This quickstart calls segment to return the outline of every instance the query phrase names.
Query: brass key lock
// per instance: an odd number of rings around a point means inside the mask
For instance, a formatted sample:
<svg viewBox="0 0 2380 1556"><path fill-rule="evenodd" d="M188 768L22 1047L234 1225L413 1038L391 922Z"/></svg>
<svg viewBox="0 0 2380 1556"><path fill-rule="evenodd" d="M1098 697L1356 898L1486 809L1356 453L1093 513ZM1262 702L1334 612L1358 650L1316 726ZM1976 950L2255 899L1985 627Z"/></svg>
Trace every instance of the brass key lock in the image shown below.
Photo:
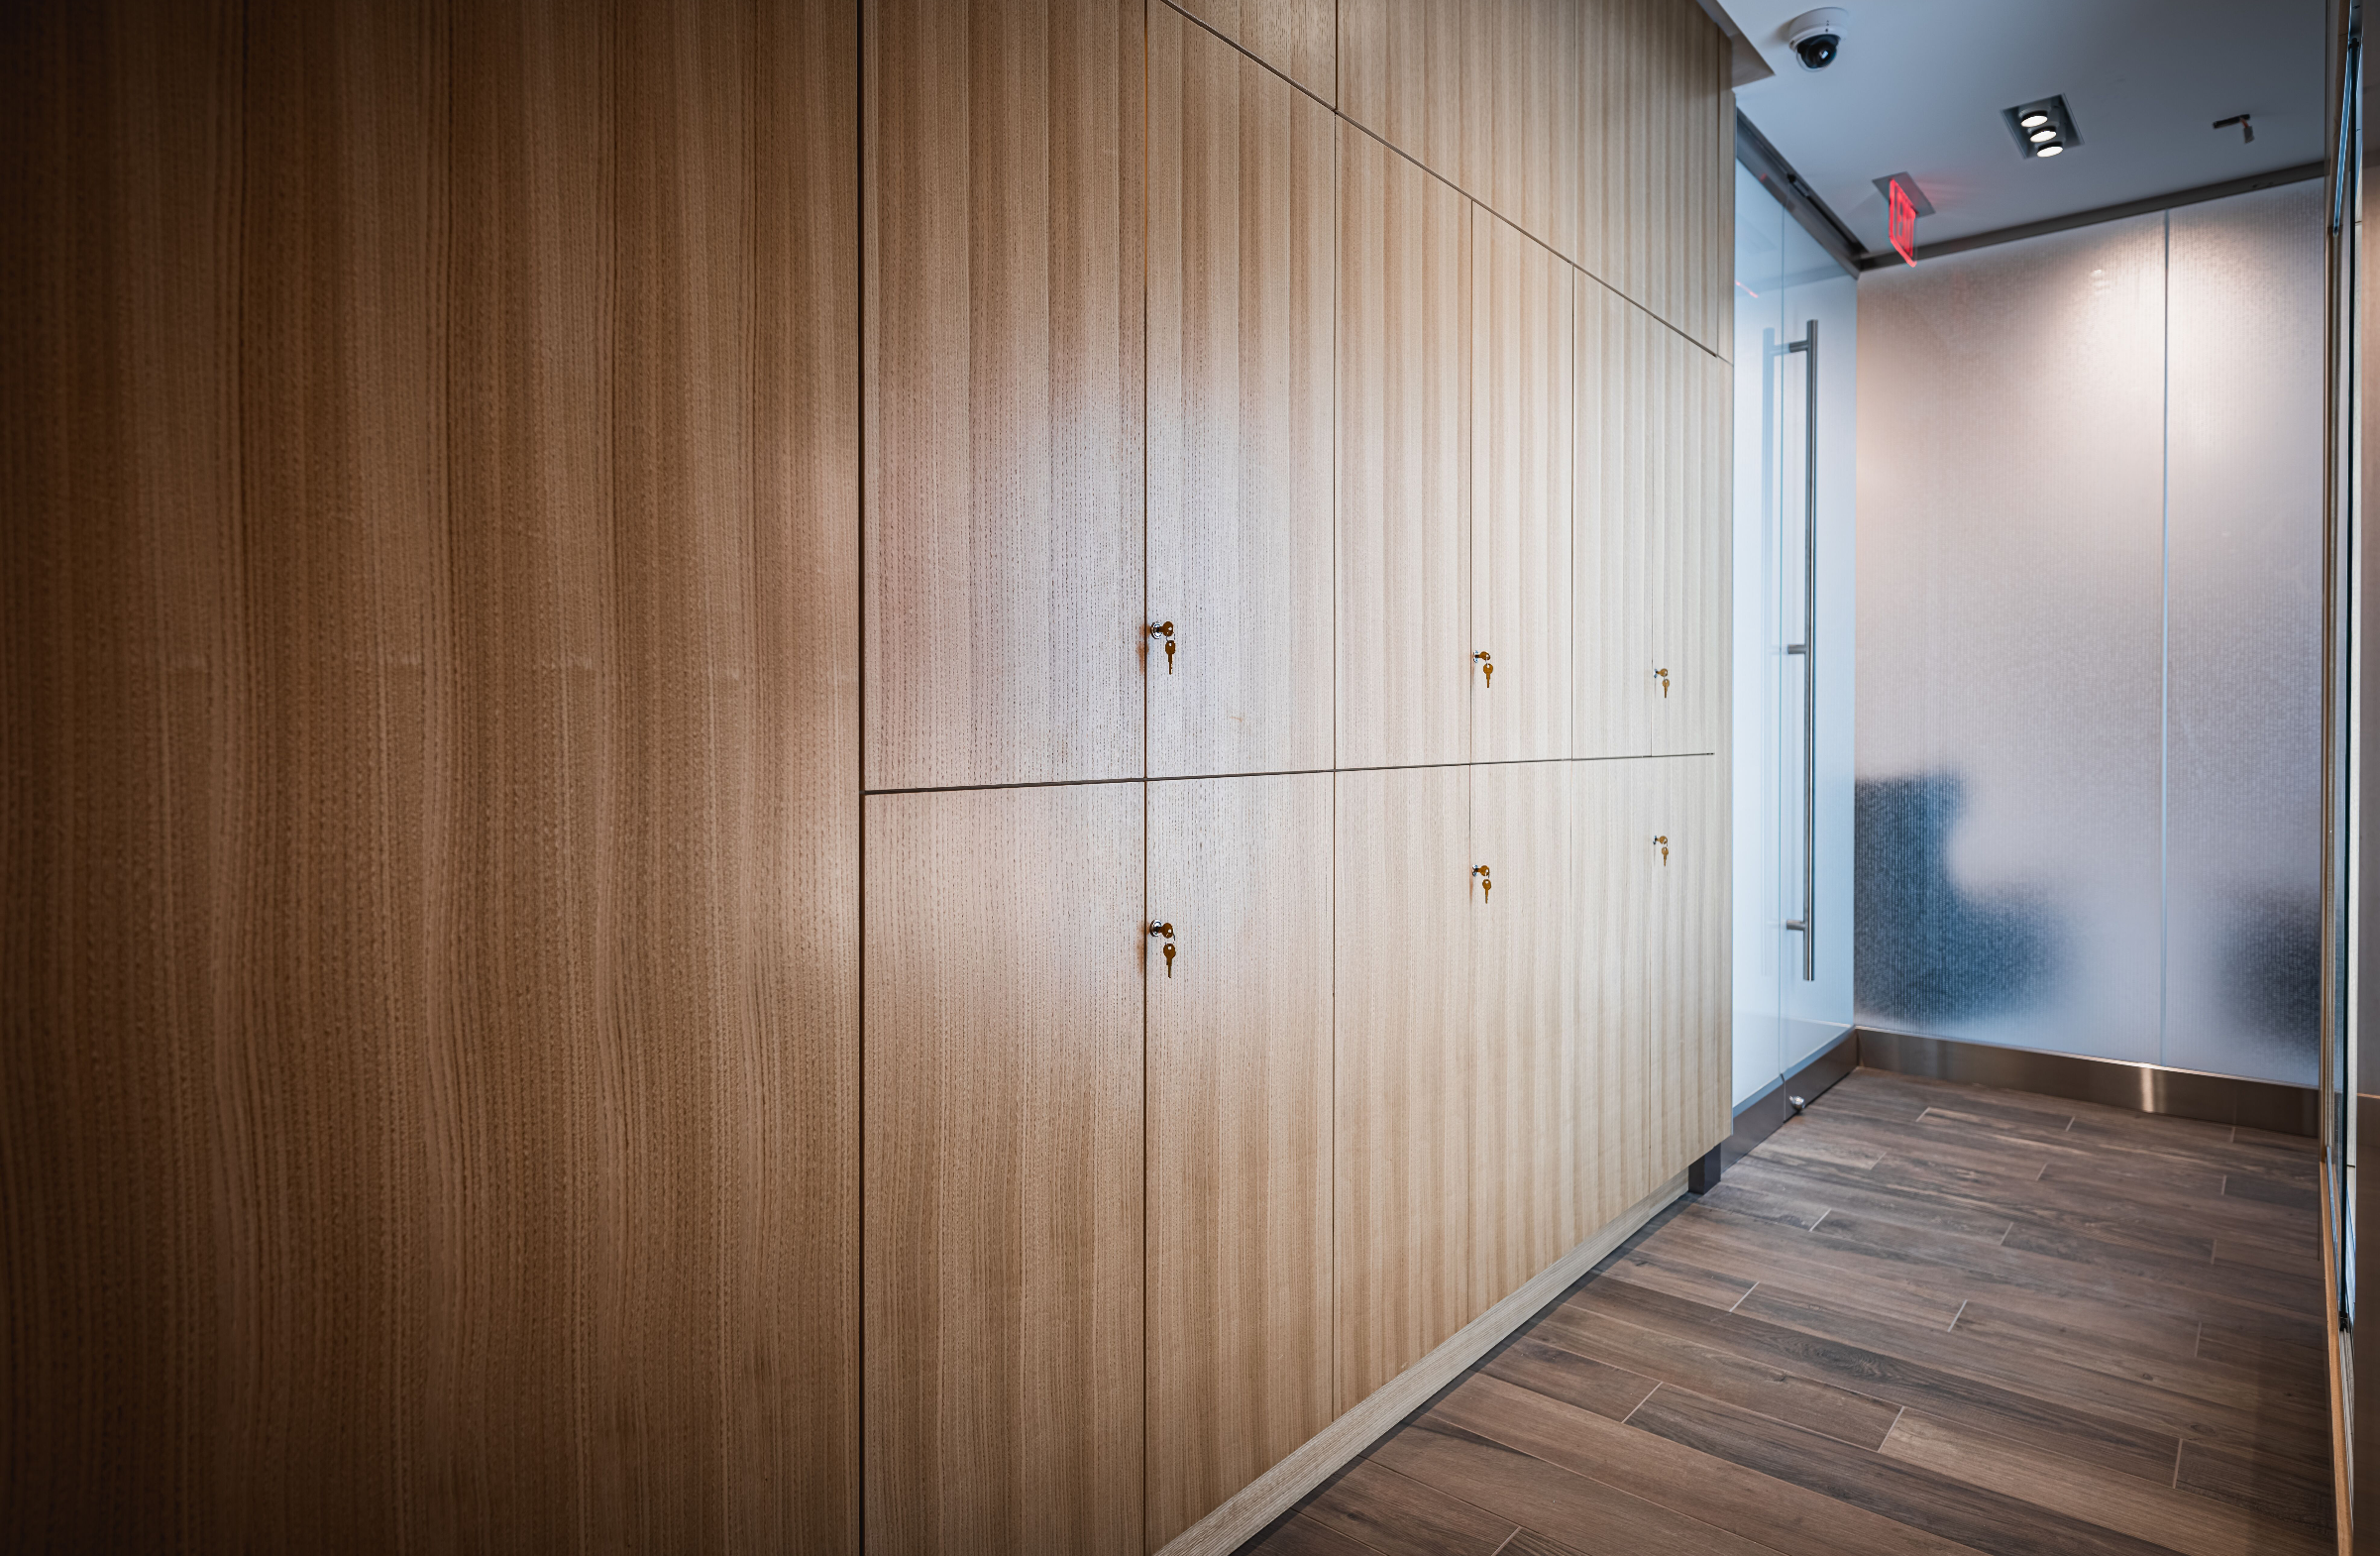
<svg viewBox="0 0 2380 1556"><path fill-rule="evenodd" d="M1174 927L1169 923L1152 922L1148 932L1150 937L1163 940L1162 950L1167 975L1170 979L1174 959L1178 949L1174 942Z"/></svg>
<svg viewBox="0 0 2380 1556"><path fill-rule="evenodd" d="M1670 673L1665 667L1654 670L1655 675L1660 678L1663 697L1667 699L1670 692Z"/></svg>
<svg viewBox="0 0 2380 1556"><path fill-rule="evenodd" d="M1665 868L1669 861L1670 853L1669 840L1665 834L1656 836L1653 840L1661 849L1662 861Z"/></svg>
<svg viewBox="0 0 2380 1556"><path fill-rule="evenodd" d="M1174 661L1177 645L1174 638L1175 627L1173 622L1169 620L1153 624L1148 627L1149 636L1163 638L1163 647L1166 658L1168 675L1173 673Z"/></svg>
<svg viewBox="0 0 2380 1556"><path fill-rule="evenodd" d="M1492 690L1492 677L1494 668L1489 651L1481 650L1474 653L1473 657L1480 665L1487 688Z"/></svg>
<svg viewBox="0 0 2380 1556"><path fill-rule="evenodd" d="M1482 906L1486 905L1489 893L1493 890L1489 866L1483 864L1474 867L1474 875L1478 877L1482 893Z"/></svg>

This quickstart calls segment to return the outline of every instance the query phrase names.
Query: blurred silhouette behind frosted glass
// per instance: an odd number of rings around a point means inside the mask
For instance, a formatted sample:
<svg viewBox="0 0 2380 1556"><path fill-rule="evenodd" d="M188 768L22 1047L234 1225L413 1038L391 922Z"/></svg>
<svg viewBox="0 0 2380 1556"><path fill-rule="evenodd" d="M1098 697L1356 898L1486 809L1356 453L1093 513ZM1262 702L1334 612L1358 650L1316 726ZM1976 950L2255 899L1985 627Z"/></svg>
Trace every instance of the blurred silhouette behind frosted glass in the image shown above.
<svg viewBox="0 0 2380 1556"><path fill-rule="evenodd" d="M2315 1084L2318 1065L2323 546L2325 190L2319 179L2172 211L2168 347L2171 370L2169 699L2165 1063Z"/></svg>
<svg viewBox="0 0 2380 1556"><path fill-rule="evenodd" d="M1871 273L1861 279L1858 761L1860 820L1855 997L1862 1023L1931 1035L2152 1061L2159 1056L2164 218L2155 214L1949 257Z"/></svg>
<svg viewBox="0 0 2380 1556"><path fill-rule="evenodd" d="M1861 282L1858 1006L1861 1022L1896 1030L2313 1083L2319 847L2323 261L2321 186L2312 182L1943 258L1869 274Z"/></svg>

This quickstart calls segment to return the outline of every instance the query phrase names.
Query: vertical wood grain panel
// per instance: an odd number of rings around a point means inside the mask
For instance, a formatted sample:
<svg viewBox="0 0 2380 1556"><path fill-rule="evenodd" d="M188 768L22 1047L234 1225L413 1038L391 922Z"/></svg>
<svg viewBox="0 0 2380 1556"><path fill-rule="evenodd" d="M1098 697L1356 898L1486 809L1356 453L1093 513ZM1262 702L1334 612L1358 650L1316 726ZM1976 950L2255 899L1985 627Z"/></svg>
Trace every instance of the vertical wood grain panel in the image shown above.
<svg viewBox="0 0 2380 1556"><path fill-rule="evenodd" d="M1615 292L1583 275L1576 283L1576 373L1572 611L1580 626L1574 639L1572 749L1580 758L1640 754L1652 748L1650 698L1659 697L1659 680L1652 675L1648 589L1655 563L1649 552L1657 532L1648 515L1658 490L1653 423L1645 404L1659 395L1658 374L1665 360L1653 336L1658 326Z"/></svg>
<svg viewBox="0 0 2380 1556"><path fill-rule="evenodd" d="M1581 116L1587 149L1581 167L1578 261L1598 278L1709 349L1719 349L1733 310L1711 268L1720 263L1714 226L1732 212L1732 133L1726 77L1727 40L1691 0L1606 0L1585 10Z"/></svg>
<svg viewBox="0 0 2380 1556"><path fill-rule="evenodd" d="M1666 696L1655 678L1643 704L1649 716L1647 750L1661 754L1717 751L1726 722L1729 547L1731 542L1729 431L1732 405L1729 365L1658 325L1650 331L1655 355L1639 404L1654 415L1644 440L1657 487L1643 512L1654 529L1648 545L1645 657L1672 673Z"/></svg>
<svg viewBox="0 0 2380 1556"><path fill-rule="evenodd" d="M1725 800L1716 756L1691 756L1631 763L1638 768L1639 833L1668 838L1671 851L1665 863L1656 845L1641 850L1648 887L1642 901L1653 931L1645 955L1650 998L1641 1043L1648 1087L1642 1104L1649 1118L1650 1183L1658 1183L1723 1139L1732 1125L1728 1100L1731 1059L1730 931L1725 899L1728 875Z"/></svg>
<svg viewBox="0 0 2380 1556"><path fill-rule="evenodd" d="M1343 767L1460 761L1467 757L1470 685L1477 677L1470 657L1468 517L1470 237L1466 200L1363 133L1343 124L1340 128L1338 563L1338 764Z"/></svg>
<svg viewBox="0 0 2380 1556"><path fill-rule="evenodd" d="M1572 674L1578 636L1602 629L1600 623L1572 618L1574 272L1555 254L1474 205L1472 347L1471 538L1472 629L1477 648L1491 653L1495 674L1471 677L1470 753L1478 761L1563 757L1571 753Z"/></svg>
<svg viewBox="0 0 2380 1556"><path fill-rule="evenodd" d="M1460 182L1463 175L1463 7L1437 0L1339 0L1339 112L1449 181Z"/></svg>
<svg viewBox="0 0 2380 1556"><path fill-rule="evenodd" d="M1113 784L871 797L867 802L865 1173L865 1469L868 1547L878 1551L1080 1552L1137 1556L1142 1541L1142 967L1151 955L1143 929L1142 785Z"/></svg>
<svg viewBox="0 0 2380 1556"><path fill-rule="evenodd" d="M1662 950L1662 916L1654 893L1662 884L1655 818L1666 810L1642 759L1591 763L1603 772L1582 784L1578 811L1581 925L1588 930L1582 944L1581 1028L1590 1035L1582 1049L1581 1071L1592 1075L1588 1085L1597 1222L1608 1219L1667 1177L1656 1169L1661 1132L1656 1121L1659 1056L1651 1049L1661 983L1653 968Z"/></svg>
<svg viewBox="0 0 2380 1556"><path fill-rule="evenodd" d="M1332 775L1317 774L1151 784L1149 791L1148 912L1174 925L1180 949L1171 977L1152 959L1148 987L1148 1549L1157 1549L1327 1424L1337 1412L1332 1389Z"/></svg>
<svg viewBox="0 0 2380 1556"><path fill-rule="evenodd" d="M617 18L571 7L374 4L51 9L10 62L20 218L2 244L11 342L4 485L28 553L9 583L6 722L11 790L4 1166L12 1384L2 1519L12 1548L349 1549L838 1548L856 1532L856 34L847 7L673 3Z"/></svg>
<svg viewBox="0 0 2380 1556"><path fill-rule="evenodd" d="M1335 136L1330 112L1159 3L1150 8L1150 116L1148 591L1150 619L1174 621L1179 652L1169 659L1154 642L1148 656L1150 770L1170 774L1328 769L1333 751L1333 588Z"/></svg>
<svg viewBox="0 0 2380 1556"><path fill-rule="evenodd" d="M869 788L1136 777L1142 764L1142 119L1144 0L876 0L867 7L865 637Z"/></svg>
<svg viewBox="0 0 2380 1556"><path fill-rule="evenodd" d="M1260 59L1326 104L1336 100L1338 24L1336 0L1182 0L1181 9Z"/></svg>
<svg viewBox="0 0 2380 1556"><path fill-rule="evenodd" d="M1463 188L1498 214L1571 261L1580 259L1579 201L1584 189L1582 160L1588 153L1582 116L1587 62L1582 56L1587 6L1576 0L1471 0L1463 6Z"/></svg>
<svg viewBox="0 0 2380 1556"><path fill-rule="evenodd" d="M1489 865L1493 891L1474 895L1469 941L1473 1002L1464 1039L1472 1071L1470 1198L1472 1304L1484 1310L1576 1244L1578 1151L1592 1136L1564 1129L1578 1054L1574 1002L1576 945L1583 939L1576 898L1573 764L1555 760L1475 766L1471 775L1471 852L1475 863Z"/></svg>
<svg viewBox="0 0 2380 1556"><path fill-rule="evenodd" d="M1469 1193L1474 1086L1467 915L1479 906L1468 848L1468 767L1342 772L1337 775L1335 927L1337 1403L1348 1409L1449 1336L1474 1313Z"/></svg>
<svg viewBox="0 0 2380 1556"><path fill-rule="evenodd" d="M1573 1145L1567 1195L1575 1219L1566 1229L1569 1246L1575 1246L1634 1202L1619 1196L1631 1174L1623 1166L1635 1138L1624 1128L1611 1127L1633 1080L1632 1056L1623 1043L1626 969L1643 953L1642 919L1628 894L1634 883L1627 867L1635 856L1630 812L1633 763L1616 759L1569 762L1572 844L1568 861L1572 920L1569 976L1565 992L1572 1046L1559 1106L1557 1129Z"/></svg>

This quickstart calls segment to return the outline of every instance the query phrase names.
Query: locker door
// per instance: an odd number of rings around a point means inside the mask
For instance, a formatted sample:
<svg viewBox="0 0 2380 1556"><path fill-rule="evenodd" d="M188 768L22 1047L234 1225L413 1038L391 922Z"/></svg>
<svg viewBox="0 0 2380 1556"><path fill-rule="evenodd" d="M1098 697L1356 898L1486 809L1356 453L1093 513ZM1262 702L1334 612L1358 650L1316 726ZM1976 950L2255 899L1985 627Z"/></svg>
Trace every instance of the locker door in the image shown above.
<svg viewBox="0 0 2380 1556"><path fill-rule="evenodd" d="M864 1144L865 1495L868 1547L885 1552L968 1551L1132 1556L1142 1539L1142 965L1144 957L1142 785L1124 783L873 796L866 803Z"/></svg>
<svg viewBox="0 0 2380 1556"><path fill-rule="evenodd" d="M1146 650L1150 772L1163 775L1326 769L1332 765L1335 143L1331 112L1165 6L1150 7L1149 465L1148 618L1171 627Z"/></svg>
<svg viewBox="0 0 2380 1556"><path fill-rule="evenodd" d="M1732 1124L1732 964L1726 797L1717 756L1689 756L1642 763L1644 816L1639 829L1669 839L1667 860L1647 863L1649 918L1655 936L1648 950L1653 983L1648 1001L1657 1104L1651 1136L1657 1171L1645 1191L1725 1138Z"/></svg>
<svg viewBox="0 0 2380 1556"><path fill-rule="evenodd" d="M1726 366L1608 290L1579 279L1575 470L1574 606L1577 620L1572 748L1582 758L1716 751L1727 703L1728 433L1730 413Z"/></svg>
<svg viewBox="0 0 2380 1556"><path fill-rule="evenodd" d="M1337 1407L1349 1408L1451 1335L1476 1312L1469 1262L1474 1070L1467 936L1480 895L1471 883L1467 815L1470 768L1449 767L1343 772L1337 775L1335 927Z"/></svg>
<svg viewBox="0 0 2380 1556"><path fill-rule="evenodd" d="M1480 207L1474 207L1472 350L1472 613L1474 653L1488 653L1471 680L1470 749L1473 761L1555 758L1570 754L1573 637L1600 625L1572 617L1573 271L1551 251Z"/></svg>
<svg viewBox="0 0 2380 1556"><path fill-rule="evenodd" d="M1332 775L1323 773L1155 783L1149 787L1149 916L1174 928L1174 962L1151 961L1148 979L1148 1549L1155 1550L1325 1426L1332 1417L1331 1001Z"/></svg>
<svg viewBox="0 0 2380 1556"><path fill-rule="evenodd" d="M1469 918L1473 1004L1467 1039L1474 1075L1471 1227L1475 1308L1492 1305L1575 1244L1578 1134L1565 1128L1576 1055L1573 999L1576 918L1574 780L1569 762L1528 762L1474 767L1470 778L1473 868L1488 867Z"/></svg>
<svg viewBox="0 0 2380 1556"><path fill-rule="evenodd" d="M1142 8L1110 0L870 0L865 19L864 667L866 788L885 789L1136 777L1143 773L1143 498Z"/></svg>
<svg viewBox="0 0 2380 1556"><path fill-rule="evenodd" d="M1340 128L1337 762L1343 767L1466 761L1470 687L1477 679L1469 621L1468 352L1470 227L1467 203L1459 193L1358 130Z"/></svg>

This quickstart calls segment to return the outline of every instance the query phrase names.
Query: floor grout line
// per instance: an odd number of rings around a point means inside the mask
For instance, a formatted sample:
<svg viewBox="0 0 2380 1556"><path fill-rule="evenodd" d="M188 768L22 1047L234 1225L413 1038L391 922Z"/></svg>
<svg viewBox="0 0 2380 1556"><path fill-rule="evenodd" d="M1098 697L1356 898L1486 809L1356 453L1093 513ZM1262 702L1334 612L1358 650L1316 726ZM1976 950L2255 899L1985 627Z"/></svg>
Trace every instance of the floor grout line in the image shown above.
<svg viewBox="0 0 2380 1556"><path fill-rule="evenodd" d="M1963 1299L1959 1309L1950 1323L1946 1328L1946 1332L1954 1332L1957 1324L1963 1316L1965 1308L1972 1299Z"/></svg>
<svg viewBox="0 0 2380 1556"><path fill-rule="evenodd" d="M1620 1424L1627 1425L1633 1418L1634 1414L1641 1410L1645 1404L1658 1393L1663 1384L1657 1381L1653 1389L1633 1407L1627 1416L1623 1418Z"/></svg>
<svg viewBox="0 0 2380 1556"><path fill-rule="evenodd" d="M1740 1307L1743 1301L1747 1299L1758 1286L1760 1282L1756 1280L1751 1286L1747 1287L1746 1291L1739 1296L1737 1300L1727 1311L1732 1314Z"/></svg>

